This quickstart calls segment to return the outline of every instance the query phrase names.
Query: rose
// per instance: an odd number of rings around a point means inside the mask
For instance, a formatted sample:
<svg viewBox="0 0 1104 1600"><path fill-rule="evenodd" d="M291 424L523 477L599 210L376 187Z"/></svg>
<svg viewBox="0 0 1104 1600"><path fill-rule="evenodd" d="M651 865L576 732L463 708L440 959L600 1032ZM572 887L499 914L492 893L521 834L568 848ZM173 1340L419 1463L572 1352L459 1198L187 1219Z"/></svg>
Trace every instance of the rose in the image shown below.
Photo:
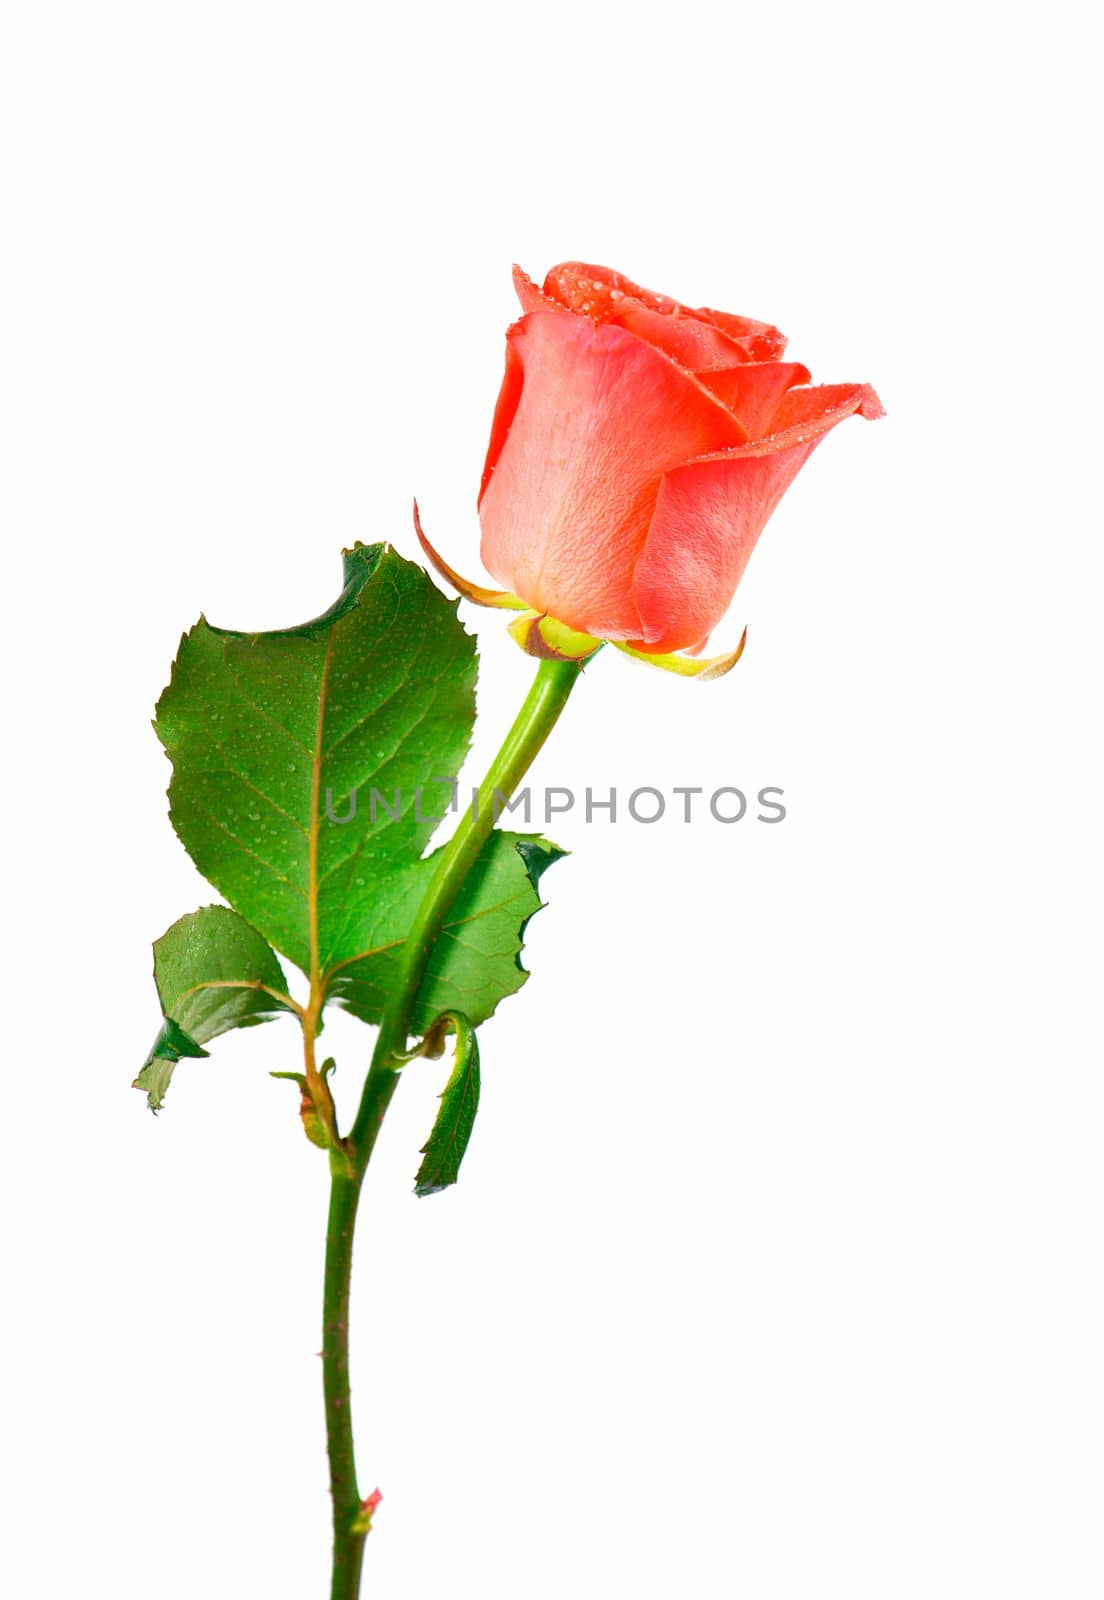
<svg viewBox="0 0 1104 1600"><path fill-rule="evenodd" d="M492 426L479 503L484 565L502 585L535 611L594 638L626 641L648 654L700 647L727 609L759 535L786 488L818 443L838 422L856 412L873 419L882 409L872 387L856 384L812 387L805 367L780 360L786 343L775 327L708 309L695 310L641 288L617 272L576 262L552 268L541 290L518 268L514 279L525 315L508 330L506 371Z"/></svg>

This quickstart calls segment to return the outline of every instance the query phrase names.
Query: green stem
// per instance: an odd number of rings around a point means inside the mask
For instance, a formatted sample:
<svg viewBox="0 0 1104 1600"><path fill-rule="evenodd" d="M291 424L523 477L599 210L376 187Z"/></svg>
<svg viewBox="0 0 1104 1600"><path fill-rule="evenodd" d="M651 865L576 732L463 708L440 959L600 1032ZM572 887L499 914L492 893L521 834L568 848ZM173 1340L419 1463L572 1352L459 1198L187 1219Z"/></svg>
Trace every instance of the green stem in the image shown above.
<svg viewBox="0 0 1104 1600"><path fill-rule="evenodd" d="M351 1411L348 1326L353 1237L361 1180L334 1172L332 1179L325 1257L322 1360L334 1533L331 1600L356 1600L359 1592L365 1534L353 1528L362 1505L356 1477Z"/></svg>
<svg viewBox="0 0 1104 1600"><path fill-rule="evenodd" d="M464 811L455 832L442 851L438 865L405 942L397 976L383 1013L373 1058L350 1137L358 1172L364 1172L398 1079L392 1057L406 1047L412 1010L429 957L452 903L494 827L494 797L510 798L548 737L581 673L577 662L556 660L542 661L524 704L480 787L476 802Z"/></svg>
<svg viewBox="0 0 1104 1600"><path fill-rule="evenodd" d="M353 1160L353 1174L335 1170L332 1182L325 1269L323 1363L327 1429L334 1522L334 1555L331 1600L358 1600L365 1534L354 1527L361 1509L354 1459L348 1360L348 1320L354 1225L362 1180L399 1077L394 1058L407 1044L411 1016L429 957L453 901L493 829L495 795L510 799L552 730L581 672L576 661L542 661L524 704L480 787L476 803L464 810L416 914L385 1009L357 1115L345 1146Z"/></svg>

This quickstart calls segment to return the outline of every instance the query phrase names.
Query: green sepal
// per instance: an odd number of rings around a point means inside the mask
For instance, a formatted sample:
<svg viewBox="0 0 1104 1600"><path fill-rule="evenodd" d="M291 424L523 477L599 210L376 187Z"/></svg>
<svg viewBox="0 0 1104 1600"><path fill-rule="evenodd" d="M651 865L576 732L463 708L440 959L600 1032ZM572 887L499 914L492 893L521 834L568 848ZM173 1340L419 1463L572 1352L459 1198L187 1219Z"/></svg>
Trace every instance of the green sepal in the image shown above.
<svg viewBox="0 0 1104 1600"><path fill-rule="evenodd" d="M438 1039L447 1028L454 1032L456 1042L453 1068L440 1099L440 1108L429 1138L422 1148L423 1160L416 1177L415 1194L422 1197L439 1192L457 1181L460 1166L469 1142L480 1098L479 1050L475 1030L468 1017L451 1011L436 1020L427 1037L432 1052L439 1053Z"/></svg>
<svg viewBox="0 0 1104 1600"><path fill-rule="evenodd" d="M527 654L541 660L585 661L601 649L603 640L571 628L556 619L537 611L531 610L526 612L509 625L507 631Z"/></svg>
<svg viewBox="0 0 1104 1600"><path fill-rule="evenodd" d="M448 564L430 542L424 531L417 502L414 501L413 512L416 534L424 552L435 570L468 601L482 607L501 608L518 611L527 611L527 602L507 591L491 589L467 580Z"/></svg>
<svg viewBox="0 0 1104 1600"><path fill-rule="evenodd" d="M660 654L644 651L619 641L614 641L615 648L629 657L673 674L703 681L712 681L727 674L740 660L746 645L747 633L745 629L737 646L733 651L718 657L691 656L680 654Z"/></svg>

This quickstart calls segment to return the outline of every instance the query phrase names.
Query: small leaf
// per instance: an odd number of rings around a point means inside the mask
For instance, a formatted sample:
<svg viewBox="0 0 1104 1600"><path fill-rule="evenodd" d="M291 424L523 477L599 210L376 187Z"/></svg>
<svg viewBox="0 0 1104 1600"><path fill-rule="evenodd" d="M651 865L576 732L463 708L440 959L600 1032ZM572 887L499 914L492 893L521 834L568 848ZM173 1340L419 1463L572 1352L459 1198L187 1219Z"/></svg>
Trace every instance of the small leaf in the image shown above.
<svg viewBox="0 0 1104 1600"><path fill-rule="evenodd" d="M324 1122L315 1105L305 1074L288 1071L272 1071L269 1076L278 1079L286 1079L296 1083L300 1091L300 1116L304 1132L309 1142L320 1149L331 1150L334 1146ZM333 1062L329 1061L323 1065L323 1077L329 1076L327 1069L332 1070Z"/></svg>
<svg viewBox="0 0 1104 1600"><path fill-rule="evenodd" d="M431 1134L421 1153L425 1156L416 1178L415 1194L422 1197L439 1192L457 1181L460 1165L467 1148L478 1107L480 1092L479 1050L475 1031L469 1018L453 1011L440 1020L450 1023L456 1035L454 1066L440 1100L440 1108Z"/></svg>
<svg viewBox="0 0 1104 1600"><path fill-rule="evenodd" d="M148 1106L155 1112L160 1110L176 1064L182 1057L205 1058L210 1055L171 1018L166 1017L146 1061L132 1086L147 1093Z"/></svg>
<svg viewBox="0 0 1104 1600"><path fill-rule="evenodd" d="M222 906L209 906L178 919L154 945L154 974L165 1022L134 1086L147 1092L151 1109L160 1109L175 1065L183 1056L204 1057L209 1053L201 1047L229 1029L257 1025L282 1012L294 1010L279 961L261 935L236 913Z"/></svg>
<svg viewBox="0 0 1104 1600"><path fill-rule="evenodd" d="M451 908L431 955L410 1022L413 1033L426 1033L436 1017L447 1011L462 1011L474 1026L488 1019L502 999L517 991L530 976L520 963L525 926L542 904L538 889L540 877L564 852L541 838L494 831ZM374 921L366 927L367 949L330 973L327 994L363 1021L377 1023L398 968L407 929L436 865L435 855L412 868L397 887L398 898L378 902Z"/></svg>

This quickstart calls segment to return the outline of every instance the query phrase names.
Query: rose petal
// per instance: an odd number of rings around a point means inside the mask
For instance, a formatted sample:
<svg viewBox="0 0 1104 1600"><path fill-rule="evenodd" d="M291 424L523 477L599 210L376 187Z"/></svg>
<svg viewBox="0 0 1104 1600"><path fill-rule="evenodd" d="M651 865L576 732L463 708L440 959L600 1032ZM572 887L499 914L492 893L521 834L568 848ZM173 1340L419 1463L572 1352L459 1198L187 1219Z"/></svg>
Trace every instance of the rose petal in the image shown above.
<svg viewBox="0 0 1104 1600"><path fill-rule="evenodd" d="M477 506L481 506L486 489L506 439L520 400L523 383L523 369L512 340L515 324L507 332L504 376L496 404L480 487Z"/></svg>
<svg viewBox="0 0 1104 1600"><path fill-rule="evenodd" d="M702 373L728 368L757 359L746 343L732 338L725 332L711 324L697 319L693 313L681 311L665 315L646 307L629 304L612 319L663 351L692 371Z"/></svg>
<svg viewBox="0 0 1104 1600"><path fill-rule="evenodd" d="M780 402L787 391L795 386L809 383L810 375L806 368L796 363L767 362L745 364L720 371L699 373L699 380L736 415L752 440L769 432Z"/></svg>
<svg viewBox="0 0 1104 1600"><path fill-rule="evenodd" d="M856 412L872 419L883 413L875 391L867 385L840 385L790 390L783 395L775 415L774 433L680 467L665 475L644 547L633 576L633 594L642 625L641 641L647 650L670 651L688 648L709 634L727 609L759 536L785 491L820 440L841 421Z"/></svg>
<svg viewBox="0 0 1104 1600"><path fill-rule="evenodd" d="M583 262L564 262L550 269L544 281L544 294L568 310L588 316L597 321L607 321L617 315L620 303L626 299L665 315L684 309L673 299L646 289L615 270Z"/></svg>
<svg viewBox="0 0 1104 1600"><path fill-rule="evenodd" d="M755 361L774 361L779 359L785 351L787 339L775 326L752 319L702 307L696 315L708 319L747 349Z"/></svg>
<svg viewBox="0 0 1104 1600"><path fill-rule="evenodd" d="M712 371L741 362L775 360L785 348L786 340L774 326L753 319L685 306L668 296L651 291L612 269L581 262L564 262L548 271L542 292L531 284L522 302L526 310L537 309L534 295L599 322L617 321L695 371Z"/></svg>
<svg viewBox="0 0 1104 1600"><path fill-rule="evenodd" d="M481 509L483 563L496 580L534 607L581 631L616 638L640 638L641 624L633 601L632 573L643 548L664 474L693 457L729 450L745 436L731 415L687 372L626 330L581 317L541 311L525 315L508 333L512 357L499 413L511 422L496 421Z"/></svg>
<svg viewBox="0 0 1104 1600"><path fill-rule="evenodd" d="M816 444L815 440L771 456L729 456L691 463L665 475L645 545L633 577L633 594L642 625L641 642L646 649L665 653L696 645L711 632L727 610L757 539L780 498Z"/></svg>
<svg viewBox="0 0 1104 1600"><path fill-rule="evenodd" d="M872 385L838 384L792 389L781 401L774 420L773 432L777 434L794 430L804 431L812 426L823 432L856 411L869 420L876 420L885 414L882 404Z"/></svg>
<svg viewBox="0 0 1104 1600"><path fill-rule="evenodd" d="M567 309L545 293L516 263L512 268L514 288L524 313L542 310L562 310Z"/></svg>
<svg viewBox="0 0 1104 1600"><path fill-rule="evenodd" d="M884 416L884 407L871 385L842 384L794 388L787 391L780 400L769 433L738 446L738 454L746 456L759 456L786 450L809 439L817 439L850 415L859 414L870 421Z"/></svg>

